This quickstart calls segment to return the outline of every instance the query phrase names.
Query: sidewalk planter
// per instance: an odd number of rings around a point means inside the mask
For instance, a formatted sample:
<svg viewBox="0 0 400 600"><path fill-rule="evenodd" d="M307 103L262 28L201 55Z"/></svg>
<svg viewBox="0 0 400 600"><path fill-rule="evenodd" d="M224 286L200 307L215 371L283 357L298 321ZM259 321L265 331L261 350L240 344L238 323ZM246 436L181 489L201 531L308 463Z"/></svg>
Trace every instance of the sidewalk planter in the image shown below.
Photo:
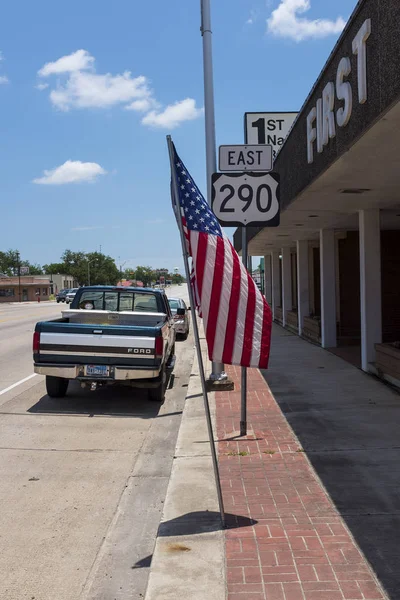
<svg viewBox="0 0 400 600"><path fill-rule="evenodd" d="M297 334L298 332L298 315L296 311L287 311L286 314L286 327L290 330Z"/></svg>
<svg viewBox="0 0 400 600"><path fill-rule="evenodd" d="M274 320L279 323L282 324L283 322L283 312L282 307L276 307L275 310L275 316Z"/></svg>
<svg viewBox="0 0 400 600"><path fill-rule="evenodd" d="M392 343L375 344L376 354L376 367L379 374L388 375L397 379L400 380L400 342L396 342Z"/></svg>
<svg viewBox="0 0 400 600"><path fill-rule="evenodd" d="M302 333L304 337L316 343L321 343L321 323L319 317L313 317L309 316L304 318L303 327Z"/></svg>

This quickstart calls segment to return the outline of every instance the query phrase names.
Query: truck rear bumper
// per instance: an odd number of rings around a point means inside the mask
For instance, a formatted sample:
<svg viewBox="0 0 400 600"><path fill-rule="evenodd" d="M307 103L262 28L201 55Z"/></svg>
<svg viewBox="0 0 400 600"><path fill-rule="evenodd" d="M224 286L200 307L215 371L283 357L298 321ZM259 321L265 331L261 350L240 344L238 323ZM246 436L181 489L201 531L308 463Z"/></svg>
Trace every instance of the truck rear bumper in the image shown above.
<svg viewBox="0 0 400 600"><path fill-rule="evenodd" d="M69 379L76 379L86 381L102 380L105 381L122 381L148 379L157 379L160 375L160 369L158 368L145 369L114 366L111 367L110 377L104 378L88 377L84 375L83 365L38 364L34 363L34 372L38 374L64 378Z"/></svg>

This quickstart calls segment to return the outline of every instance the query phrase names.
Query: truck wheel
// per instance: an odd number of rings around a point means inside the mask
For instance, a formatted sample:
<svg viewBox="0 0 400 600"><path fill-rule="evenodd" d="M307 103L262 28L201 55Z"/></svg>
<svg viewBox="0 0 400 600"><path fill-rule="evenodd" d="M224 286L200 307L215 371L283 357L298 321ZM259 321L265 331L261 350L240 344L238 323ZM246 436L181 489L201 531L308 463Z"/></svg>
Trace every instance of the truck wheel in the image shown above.
<svg viewBox="0 0 400 600"><path fill-rule="evenodd" d="M69 380L63 378L51 376L46 376L46 390L49 397L56 398L60 398L65 396L69 385Z"/></svg>
<svg viewBox="0 0 400 600"><path fill-rule="evenodd" d="M150 401L157 402L161 403L164 402L166 389L167 380L167 376L165 366L162 372L162 381L157 387L153 388L149 388L148 393L148 397Z"/></svg>

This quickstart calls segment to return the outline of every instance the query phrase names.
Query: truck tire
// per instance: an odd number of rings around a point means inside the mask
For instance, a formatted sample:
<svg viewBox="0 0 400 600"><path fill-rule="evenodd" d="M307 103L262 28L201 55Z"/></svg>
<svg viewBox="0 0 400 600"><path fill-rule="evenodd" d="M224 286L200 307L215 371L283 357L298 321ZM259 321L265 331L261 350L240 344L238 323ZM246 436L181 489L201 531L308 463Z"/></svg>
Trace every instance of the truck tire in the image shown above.
<svg viewBox="0 0 400 600"><path fill-rule="evenodd" d="M149 388L148 393L148 397L150 401L160 403L164 402L167 382L167 376L165 366L162 372L162 381L158 386L153 388Z"/></svg>
<svg viewBox="0 0 400 600"><path fill-rule="evenodd" d="M56 398L60 398L65 396L69 385L69 380L63 378L51 376L46 376L46 390L49 397Z"/></svg>

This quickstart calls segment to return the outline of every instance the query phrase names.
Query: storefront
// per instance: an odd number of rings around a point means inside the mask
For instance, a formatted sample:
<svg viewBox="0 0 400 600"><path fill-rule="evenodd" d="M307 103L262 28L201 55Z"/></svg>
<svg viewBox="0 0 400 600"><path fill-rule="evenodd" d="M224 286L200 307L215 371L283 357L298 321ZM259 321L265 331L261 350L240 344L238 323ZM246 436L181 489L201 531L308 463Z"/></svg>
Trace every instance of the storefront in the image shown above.
<svg viewBox="0 0 400 600"><path fill-rule="evenodd" d="M306 101L275 163L275 170L281 174L281 225L277 228L251 228L248 233L250 255L264 256L265 294L272 307L274 319L282 325L346 358L366 371L375 372L394 382L400 379L400 242L400 170L398 164L400 141L400 37L397 32L400 21L400 2L396 0L362 0L357 6ZM235 248L241 250L241 236L239 230L234 235Z"/></svg>
<svg viewBox="0 0 400 600"><path fill-rule="evenodd" d="M19 279L17 275L12 277L0 277L0 303L27 301L49 300L50 290L50 280L48 276L21 276Z"/></svg>

